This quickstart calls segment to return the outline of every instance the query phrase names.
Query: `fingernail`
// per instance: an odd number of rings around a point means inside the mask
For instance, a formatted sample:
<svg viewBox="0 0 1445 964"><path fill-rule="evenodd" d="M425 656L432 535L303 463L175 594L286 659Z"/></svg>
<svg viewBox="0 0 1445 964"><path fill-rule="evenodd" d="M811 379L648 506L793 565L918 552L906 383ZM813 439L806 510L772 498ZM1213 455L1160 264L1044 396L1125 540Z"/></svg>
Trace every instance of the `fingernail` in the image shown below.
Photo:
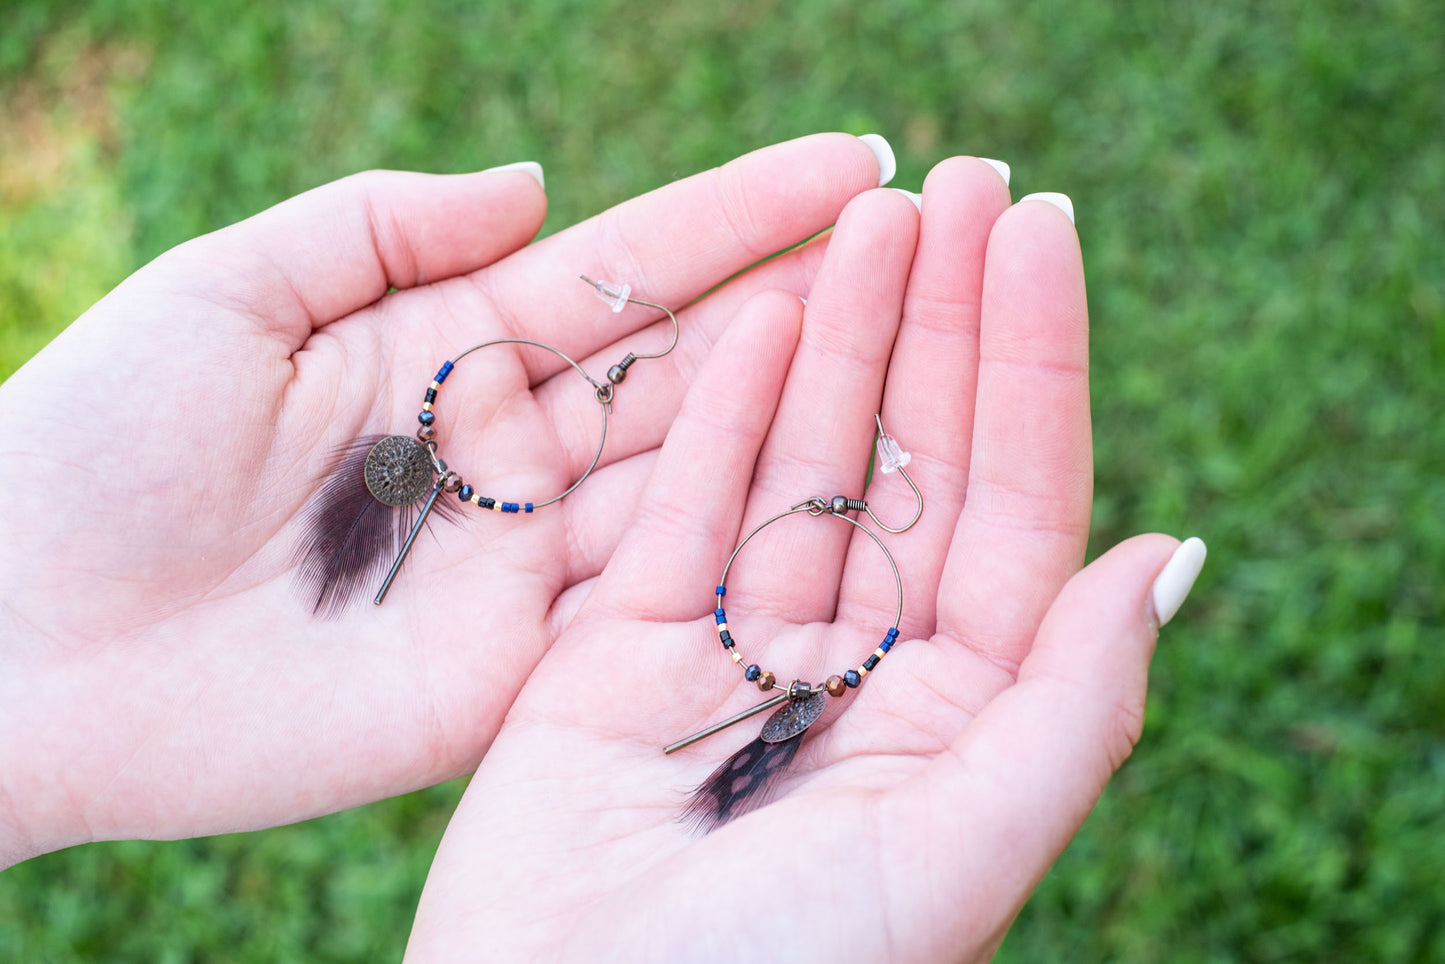
<svg viewBox="0 0 1445 964"><path fill-rule="evenodd" d="M1007 186L1010 182L1011 174L1011 170L1010 165L1005 162L995 159L980 157L979 159L993 168L1001 177Z"/></svg>
<svg viewBox="0 0 1445 964"><path fill-rule="evenodd" d="M871 133L858 137L874 154L878 164L879 170L878 186L883 186L889 183L896 173L896 160L892 149L887 140L879 134Z"/></svg>
<svg viewBox="0 0 1445 964"><path fill-rule="evenodd" d="M545 190L545 185L543 168L539 163L532 161L523 161L485 169L483 173L516 171L528 174Z"/></svg>
<svg viewBox="0 0 1445 964"><path fill-rule="evenodd" d="M1020 203L1027 201L1043 201L1053 205L1065 213L1071 223L1075 223L1074 208L1071 199L1065 194L1053 192L1042 192L1027 195L1020 199Z"/></svg>
<svg viewBox="0 0 1445 964"><path fill-rule="evenodd" d="M922 204L922 195L917 193L898 188L894 188L893 190L909 199L921 214Z"/></svg>
<svg viewBox="0 0 1445 964"><path fill-rule="evenodd" d="M1189 594L1201 570L1207 555L1205 543L1199 537L1190 537L1178 546L1166 565L1155 580L1151 590L1150 599L1154 623L1158 627L1162 627L1171 621Z"/></svg>

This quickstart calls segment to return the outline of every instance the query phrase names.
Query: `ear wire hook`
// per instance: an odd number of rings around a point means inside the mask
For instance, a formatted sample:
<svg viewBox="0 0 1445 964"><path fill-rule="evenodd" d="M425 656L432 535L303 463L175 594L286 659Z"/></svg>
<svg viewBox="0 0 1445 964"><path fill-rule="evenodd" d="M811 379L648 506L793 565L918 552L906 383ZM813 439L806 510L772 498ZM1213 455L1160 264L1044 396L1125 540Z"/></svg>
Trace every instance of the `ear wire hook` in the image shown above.
<svg viewBox="0 0 1445 964"><path fill-rule="evenodd" d="M614 313L620 312L628 302L660 310L668 316L672 324L672 338L667 347L660 352L643 354L629 353L616 365L609 369L607 376L611 384L618 385L625 379L627 370L636 360L661 358L670 353L677 345L680 330L677 317L672 310L658 303L630 297L631 286L625 283L619 285L605 281L597 281L581 274L580 279L593 288L599 297L611 306Z"/></svg>
<svg viewBox="0 0 1445 964"><path fill-rule="evenodd" d="M894 438L887 433L881 421L881 415L876 414L875 419L878 429L877 449L880 469L885 474L897 471L912 490L917 500L917 508L914 515L909 522L898 528L891 527L882 522L864 500L858 500L862 505L849 508L861 508L873 521L878 527L890 533L898 534L909 530L920 520L925 500L919 488L906 471L905 467L911 460L911 455L900 447Z"/></svg>
<svg viewBox="0 0 1445 964"><path fill-rule="evenodd" d="M826 513L842 516L851 511L864 512L881 530L894 534L905 532L912 528L921 517L924 501L921 491L904 469L911 459L911 455L901 449L895 439L884 431L880 416L874 415L879 429L877 448L880 469L885 474L898 471L912 490L917 500L917 508L914 515L905 525L896 528L887 525L878 518L866 500L851 498L839 495L830 500L814 497L793 507L794 511L805 510L814 516Z"/></svg>

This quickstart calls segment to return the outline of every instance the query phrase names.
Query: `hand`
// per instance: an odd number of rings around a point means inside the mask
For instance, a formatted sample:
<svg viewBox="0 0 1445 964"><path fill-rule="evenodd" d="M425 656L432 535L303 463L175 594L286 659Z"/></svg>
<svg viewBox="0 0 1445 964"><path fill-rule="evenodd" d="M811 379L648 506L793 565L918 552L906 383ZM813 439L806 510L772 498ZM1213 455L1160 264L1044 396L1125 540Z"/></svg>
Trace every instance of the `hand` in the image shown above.
<svg viewBox="0 0 1445 964"><path fill-rule="evenodd" d="M579 613L535 671L461 802L429 876L409 949L414 959L759 960L955 960L987 957L1044 871L1078 827L1139 733L1147 665L1155 636L1146 596L1177 542L1158 534L1128 541L1081 572L1092 499L1086 308L1080 253L1071 221L1049 203L1010 203L1000 176L976 159L950 159L930 174L920 215L895 192L867 192L843 212L806 305L776 292L752 299L716 347L669 434L637 517ZM687 791L759 731L760 716L666 758L660 747L763 700L716 641L713 588L738 539L766 518L811 496L860 495L868 474L874 411L913 458L909 470L927 499L920 524L900 536L881 535L900 566L904 595L901 641L857 690L849 691L806 736L773 802L704 836L679 820ZM817 681L857 665L883 637L897 605L892 570L874 542L838 520L797 515L771 526L739 555L728 580L728 622L744 656L787 680ZM896 526L913 514L914 496L895 476L876 475L866 496L880 519Z"/></svg>
<svg viewBox="0 0 1445 964"><path fill-rule="evenodd" d="M163 255L105 298L0 389L0 587L0 646L0 867L31 854L90 839L207 834L301 819L447 779L475 767L524 680L572 609L566 594L595 575L612 551L692 373L744 298L765 285L807 292L822 246L805 246L702 299L733 273L832 224L848 198L879 183L879 164L864 142L842 134L802 138L665 187L528 247L546 212L540 182L514 170L450 177L375 172L328 185ZM637 296L681 309L682 342L668 358L637 365L617 396L602 468L568 499L527 519L471 514L418 543L384 607L364 603L335 622L316 619L291 582L300 518L339 446L360 434L415 431L421 397L439 364L473 343L518 336L557 345L599 378L623 355L667 342L656 312L634 308L615 316L576 278L580 273L631 283ZM445 385L442 454L496 494L547 497L577 478L596 450L600 422L592 389L552 354L508 345L477 354Z"/></svg>

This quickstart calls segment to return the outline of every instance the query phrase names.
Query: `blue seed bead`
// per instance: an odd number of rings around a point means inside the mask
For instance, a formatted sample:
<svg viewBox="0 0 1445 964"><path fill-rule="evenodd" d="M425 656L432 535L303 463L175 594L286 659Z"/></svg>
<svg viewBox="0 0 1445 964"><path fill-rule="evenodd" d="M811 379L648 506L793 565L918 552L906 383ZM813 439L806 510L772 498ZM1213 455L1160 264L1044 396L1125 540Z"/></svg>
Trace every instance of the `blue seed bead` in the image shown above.
<svg viewBox="0 0 1445 964"><path fill-rule="evenodd" d="M474 493L473 487L468 484L464 484L458 492L459 499L464 502L470 501Z"/></svg>
<svg viewBox="0 0 1445 964"><path fill-rule="evenodd" d="M449 360L445 361L434 380L439 383L443 383L454 367L454 363Z"/></svg>
<svg viewBox="0 0 1445 964"><path fill-rule="evenodd" d="M418 414L418 422L426 427L433 424L435 420L435 416L433 412L427 411L423 411Z"/></svg>
<svg viewBox="0 0 1445 964"><path fill-rule="evenodd" d="M888 631L886 635L890 638L896 640L899 634L899 630L895 627L891 627Z"/></svg>
<svg viewBox="0 0 1445 964"><path fill-rule="evenodd" d="M860 684L862 679L859 673L855 670L850 669L843 674L845 684L850 688L857 688Z"/></svg>
<svg viewBox="0 0 1445 964"><path fill-rule="evenodd" d="M720 596L724 596L726 593L726 586L719 585L716 589L716 595Z"/></svg>
<svg viewBox="0 0 1445 964"><path fill-rule="evenodd" d="M761 675L761 669L756 663L748 666L745 672L745 678L749 681L757 681Z"/></svg>
<svg viewBox="0 0 1445 964"><path fill-rule="evenodd" d="M715 617L716 623L720 624L726 621L726 615L724 609L719 608L715 610Z"/></svg>
<svg viewBox="0 0 1445 964"><path fill-rule="evenodd" d="M527 513L531 513L534 511L534 507L533 503L525 503L524 510Z"/></svg>
<svg viewBox="0 0 1445 964"><path fill-rule="evenodd" d="M890 651L893 644L892 638L885 637L879 647L885 654Z"/></svg>

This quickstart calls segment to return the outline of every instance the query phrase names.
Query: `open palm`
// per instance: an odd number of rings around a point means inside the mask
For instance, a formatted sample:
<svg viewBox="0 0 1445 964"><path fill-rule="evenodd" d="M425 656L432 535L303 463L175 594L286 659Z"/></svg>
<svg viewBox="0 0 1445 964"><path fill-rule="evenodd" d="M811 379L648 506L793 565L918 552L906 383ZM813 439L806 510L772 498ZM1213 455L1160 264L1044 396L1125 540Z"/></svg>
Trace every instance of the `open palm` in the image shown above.
<svg viewBox="0 0 1445 964"><path fill-rule="evenodd" d="M1136 739L1153 631L1145 598L1176 543L1164 535L1136 538L1081 572L1092 490L1084 285L1077 241L1068 219L1046 203L1010 205L1004 182L980 161L956 158L935 168L925 187L922 217L896 193L872 191L852 201L836 228L806 307L784 292L755 296L722 338L684 403L630 528L580 611L532 675L462 801L430 874L408 952L417 959L817 960L932 960L986 957ZM899 644L858 689L847 692L807 734L775 801L704 836L679 818L689 790L759 729L754 719L665 758L659 747L761 700L716 642L712 590L736 541L763 520L809 497L859 496L867 478L874 411L913 458L909 470L927 499L921 523L903 535L881 535L900 566L905 599ZM842 673L871 652L892 622L897 593L889 563L870 538L835 520L798 514L771 526L740 554L728 580L728 618L740 649L784 683ZM874 511L892 525L911 516L914 496L895 476L878 475L867 492Z"/></svg>
<svg viewBox="0 0 1445 964"><path fill-rule="evenodd" d="M770 285L806 292L823 246L800 248L702 299L735 272L832 224L848 198L879 182L876 158L856 137L823 134L777 146L653 192L530 247L546 211L540 183L514 170L453 177L374 173L331 184L164 255L103 300L0 389L1 643L6 670L0 681L0 866L28 854L98 837L198 835L294 820L440 781L475 767L521 685L614 547L692 373L748 294ZM537 339L572 354L598 379L628 351L655 351L668 341L657 313L633 307L614 316L575 278L579 273L631 283L637 296L680 308L682 340L672 356L638 365L618 392L602 467L569 499L527 518L473 512L419 542L384 607L363 603L334 621L315 618L292 582L301 517L339 446L364 433L412 433L423 392L440 362L479 342L502 337ZM488 494L538 502L564 489L593 458L601 421L592 389L551 353L504 345L470 357L449 381L438 408L443 456Z"/></svg>

